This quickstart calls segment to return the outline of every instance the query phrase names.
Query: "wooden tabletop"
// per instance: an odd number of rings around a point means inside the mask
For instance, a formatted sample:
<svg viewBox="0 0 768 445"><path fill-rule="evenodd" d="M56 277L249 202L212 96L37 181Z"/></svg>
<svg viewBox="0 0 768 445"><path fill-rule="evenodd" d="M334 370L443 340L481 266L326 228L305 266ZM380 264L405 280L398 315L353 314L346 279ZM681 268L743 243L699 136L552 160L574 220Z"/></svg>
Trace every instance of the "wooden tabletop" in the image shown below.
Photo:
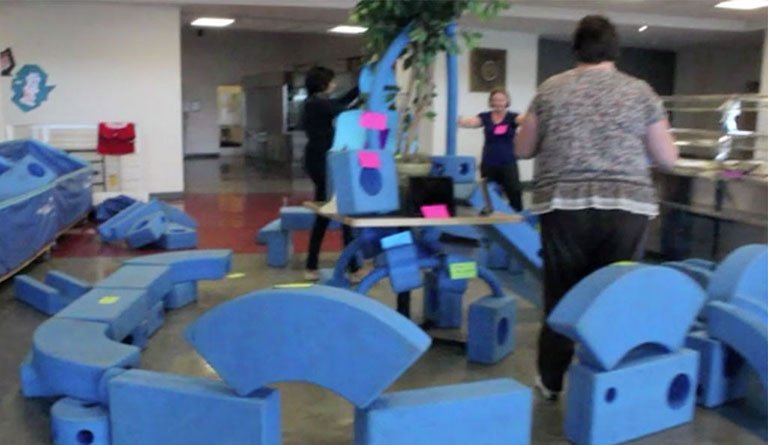
<svg viewBox="0 0 768 445"><path fill-rule="evenodd" d="M460 225L490 225L510 223L516 223L522 221L522 216L496 212L487 216L478 216L476 210L468 207L457 208L457 216L446 218L429 218L398 216L364 216L356 217L344 216L333 213L328 213L320 209L327 203L307 201L302 205L318 214L352 227L362 228L385 227L426 227Z"/></svg>

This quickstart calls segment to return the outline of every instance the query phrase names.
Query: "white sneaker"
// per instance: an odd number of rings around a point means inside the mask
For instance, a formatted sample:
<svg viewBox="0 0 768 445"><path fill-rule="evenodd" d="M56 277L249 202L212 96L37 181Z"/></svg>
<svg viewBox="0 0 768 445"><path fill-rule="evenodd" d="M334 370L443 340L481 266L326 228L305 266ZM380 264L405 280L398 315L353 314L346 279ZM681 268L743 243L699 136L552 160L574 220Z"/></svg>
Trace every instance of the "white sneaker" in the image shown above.
<svg viewBox="0 0 768 445"><path fill-rule="evenodd" d="M535 386L541 396L544 400L553 402L559 399L560 392L553 391L548 389L543 383L541 376L537 376L535 380Z"/></svg>
<svg viewBox="0 0 768 445"><path fill-rule="evenodd" d="M320 277L319 271L317 270L305 270L304 275L304 280L309 281L319 281Z"/></svg>

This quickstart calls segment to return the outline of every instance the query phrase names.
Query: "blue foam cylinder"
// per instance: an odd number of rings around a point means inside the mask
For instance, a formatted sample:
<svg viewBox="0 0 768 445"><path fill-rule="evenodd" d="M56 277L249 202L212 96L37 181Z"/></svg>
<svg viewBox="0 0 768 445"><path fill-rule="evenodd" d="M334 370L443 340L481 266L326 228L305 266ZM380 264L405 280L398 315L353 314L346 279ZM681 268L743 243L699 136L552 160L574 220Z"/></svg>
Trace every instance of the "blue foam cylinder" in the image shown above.
<svg viewBox="0 0 768 445"><path fill-rule="evenodd" d="M98 445L110 445L109 416L105 408L94 402L88 402L71 398L62 398L51 407L51 430L54 445L81 445L85 444Z"/></svg>
<svg viewBox="0 0 768 445"><path fill-rule="evenodd" d="M472 362L487 364L497 363L511 353L514 349L515 335L516 308L514 299L510 297L486 296L469 305L468 318L467 359Z"/></svg>
<svg viewBox="0 0 768 445"><path fill-rule="evenodd" d="M358 215L384 213L400 209L398 182L393 153L380 151L368 151L374 155L378 155L380 160L380 166L376 168L362 167L359 157L363 151L330 152L328 156L328 175L333 184L333 189L336 194L338 214L343 215Z"/></svg>

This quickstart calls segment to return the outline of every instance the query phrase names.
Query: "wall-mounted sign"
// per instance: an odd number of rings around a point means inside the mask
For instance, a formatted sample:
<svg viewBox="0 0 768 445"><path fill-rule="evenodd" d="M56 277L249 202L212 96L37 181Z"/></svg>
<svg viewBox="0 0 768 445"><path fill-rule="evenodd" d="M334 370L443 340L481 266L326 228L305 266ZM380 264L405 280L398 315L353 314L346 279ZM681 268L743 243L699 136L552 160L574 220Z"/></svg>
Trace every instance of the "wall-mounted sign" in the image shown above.
<svg viewBox="0 0 768 445"><path fill-rule="evenodd" d="M15 66L15 62L11 48L7 48L0 53L0 76L11 76L12 71Z"/></svg>
<svg viewBox="0 0 768 445"><path fill-rule="evenodd" d="M28 112L40 106L43 102L47 100L49 93L56 87L48 84L48 74L37 65L24 65L16 74L12 82L12 102L24 112Z"/></svg>

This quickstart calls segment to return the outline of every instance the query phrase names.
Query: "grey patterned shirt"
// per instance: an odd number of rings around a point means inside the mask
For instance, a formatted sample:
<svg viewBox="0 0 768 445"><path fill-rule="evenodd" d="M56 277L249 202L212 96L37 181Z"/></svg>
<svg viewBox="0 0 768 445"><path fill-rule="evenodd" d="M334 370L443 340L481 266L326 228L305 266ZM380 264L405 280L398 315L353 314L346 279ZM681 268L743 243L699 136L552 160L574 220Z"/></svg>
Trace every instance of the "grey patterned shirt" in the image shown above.
<svg viewBox="0 0 768 445"><path fill-rule="evenodd" d="M552 77L541 85L529 109L538 119L538 143L535 163L532 211L542 214L553 210L616 209L652 216L658 215L657 197L651 179L649 162L644 141L648 126L666 117L661 100L647 83L617 70L575 68Z"/></svg>

